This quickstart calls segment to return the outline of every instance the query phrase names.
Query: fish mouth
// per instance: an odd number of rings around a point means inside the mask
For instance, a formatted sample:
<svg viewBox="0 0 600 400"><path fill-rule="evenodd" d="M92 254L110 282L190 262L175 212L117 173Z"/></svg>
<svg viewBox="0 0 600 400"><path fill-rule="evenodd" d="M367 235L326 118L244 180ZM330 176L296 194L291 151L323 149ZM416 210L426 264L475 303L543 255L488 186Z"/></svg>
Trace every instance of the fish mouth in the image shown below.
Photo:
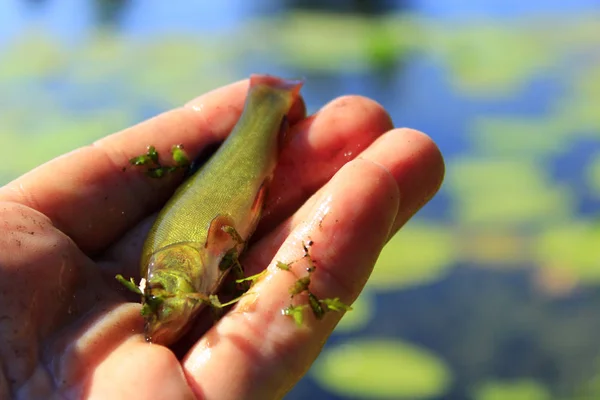
<svg viewBox="0 0 600 400"><path fill-rule="evenodd" d="M166 346L170 345L174 343L189 330L191 324L189 321L183 325L175 326L172 324L162 324L159 322L146 322L144 328L146 341L150 343Z"/></svg>
<svg viewBox="0 0 600 400"><path fill-rule="evenodd" d="M167 346L174 343L185 334L189 330L196 315L202 307L202 303L183 296L165 299L159 307L152 312L145 315L144 333L146 341L156 344Z"/></svg>

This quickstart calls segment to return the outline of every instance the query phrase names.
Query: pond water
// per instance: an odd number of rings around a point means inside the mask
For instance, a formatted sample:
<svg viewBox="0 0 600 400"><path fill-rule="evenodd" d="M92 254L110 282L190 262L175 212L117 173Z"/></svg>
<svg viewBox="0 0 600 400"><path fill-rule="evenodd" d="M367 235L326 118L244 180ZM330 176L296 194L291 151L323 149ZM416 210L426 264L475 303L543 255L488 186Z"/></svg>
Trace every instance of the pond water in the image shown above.
<svg viewBox="0 0 600 400"><path fill-rule="evenodd" d="M178 2L177 8L161 0L143 1L10 0L0 3L0 185L58 155L173 107L210 89L259 71L307 78L303 93L312 112L334 97L350 93L373 97L388 109L396 125L413 127L432 135L447 159L447 179L439 195L386 247L367 289L336 331L312 370L286 398L293 399L400 398L455 399L588 399L600 397L600 228L596 215L600 204L600 8L595 1L409 1L264 1Z"/></svg>

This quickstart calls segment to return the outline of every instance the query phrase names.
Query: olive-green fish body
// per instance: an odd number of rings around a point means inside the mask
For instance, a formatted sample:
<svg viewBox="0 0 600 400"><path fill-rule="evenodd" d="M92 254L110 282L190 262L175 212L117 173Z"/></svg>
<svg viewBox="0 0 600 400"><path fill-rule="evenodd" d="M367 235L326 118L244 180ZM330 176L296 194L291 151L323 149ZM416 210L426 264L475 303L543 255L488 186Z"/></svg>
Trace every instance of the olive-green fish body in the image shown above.
<svg viewBox="0 0 600 400"><path fill-rule="evenodd" d="M282 132L286 124L286 117L303 83L264 75L252 75L243 113L230 135L208 162L181 185L159 214L145 242L141 262L141 275L146 279L143 298L146 338L151 341L166 344L172 343L186 331L193 318L205 303L204 299L216 291L228 270L226 263L228 255L236 256L243 251L245 243L254 231L259 220L267 188L277 163Z"/></svg>

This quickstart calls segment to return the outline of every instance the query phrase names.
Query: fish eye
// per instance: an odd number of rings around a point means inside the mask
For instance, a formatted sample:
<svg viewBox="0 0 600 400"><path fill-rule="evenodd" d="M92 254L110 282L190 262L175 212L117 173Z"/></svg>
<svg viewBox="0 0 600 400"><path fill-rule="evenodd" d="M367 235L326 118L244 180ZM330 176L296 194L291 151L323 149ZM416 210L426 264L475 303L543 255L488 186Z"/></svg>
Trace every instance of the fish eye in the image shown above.
<svg viewBox="0 0 600 400"><path fill-rule="evenodd" d="M163 296L159 296L151 294L147 296L146 295L145 302L149 307L149 308L155 312L156 312L161 305L164 301L164 300Z"/></svg>

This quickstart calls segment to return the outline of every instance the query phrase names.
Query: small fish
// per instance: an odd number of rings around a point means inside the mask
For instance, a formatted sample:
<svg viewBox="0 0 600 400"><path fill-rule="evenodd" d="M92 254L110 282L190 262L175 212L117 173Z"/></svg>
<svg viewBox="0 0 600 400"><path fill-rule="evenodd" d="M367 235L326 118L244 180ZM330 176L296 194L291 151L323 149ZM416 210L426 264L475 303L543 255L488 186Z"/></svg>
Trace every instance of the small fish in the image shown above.
<svg viewBox="0 0 600 400"><path fill-rule="evenodd" d="M281 143L287 129L287 115L301 88L303 81L287 80L267 75L252 75L243 112L233 131L213 156L196 172L181 185L159 214L145 241L141 261L142 313L145 319L145 334L148 341L165 345L173 343L188 330L194 318L203 307L211 302L212 297L244 248L247 241L254 231L260 218L267 190L277 163Z"/></svg>

